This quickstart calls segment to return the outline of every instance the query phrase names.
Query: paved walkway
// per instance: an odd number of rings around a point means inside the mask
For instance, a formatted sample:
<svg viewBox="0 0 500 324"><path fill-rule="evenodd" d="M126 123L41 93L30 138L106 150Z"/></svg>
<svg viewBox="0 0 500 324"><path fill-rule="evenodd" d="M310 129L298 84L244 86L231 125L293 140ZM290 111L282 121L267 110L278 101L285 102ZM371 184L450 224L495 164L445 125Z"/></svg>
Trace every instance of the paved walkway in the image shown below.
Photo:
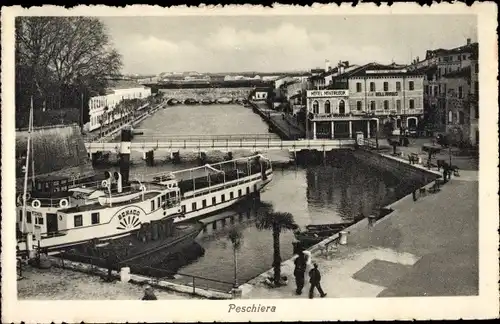
<svg viewBox="0 0 500 324"><path fill-rule="evenodd" d="M305 134L302 128L301 128L295 123L290 120L290 118L283 118L283 113L272 109L269 109L265 103L256 103L257 107L266 114L268 114L271 121L273 123L278 127L285 133L288 135L288 138L293 139L303 138Z"/></svg>
<svg viewBox="0 0 500 324"><path fill-rule="evenodd" d="M348 234L348 245L341 246L325 255L315 254L312 258L318 263L322 276L322 286L329 297L424 296L441 296L474 295L478 294L478 171L464 171L461 177L454 178L441 188L440 192L420 197L415 203L411 196L403 199L393 204L394 212L370 228L365 220L355 225ZM307 298L308 283L300 297L294 294L295 285L293 281L292 269L283 267L283 271L291 280L288 286L275 289L268 288L261 283L245 288L246 292L243 298Z"/></svg>

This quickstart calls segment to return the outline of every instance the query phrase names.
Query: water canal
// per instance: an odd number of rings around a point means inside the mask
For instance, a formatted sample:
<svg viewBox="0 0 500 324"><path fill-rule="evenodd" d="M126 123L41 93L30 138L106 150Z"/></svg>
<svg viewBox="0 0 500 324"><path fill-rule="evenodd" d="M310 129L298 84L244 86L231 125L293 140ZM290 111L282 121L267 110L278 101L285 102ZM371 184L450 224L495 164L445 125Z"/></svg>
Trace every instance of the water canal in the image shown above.
<svg viewBox="0 0 500 324"><path fill-rule="evenodd" d="M299 166L294 166L284 169L275 169L273 180L261 195L261 200L272 204L275 210L292 213L297 224L302 227L309 224L333 223L361 214L368 215L374 209L385 205L408 194L411 190L405 183L391 174L383 173L357 161L348 155L342 154L340 163ZM263 134L268 132L268 127L252 110L239 105L181 106L167 107L143 122L140 127L147 135L156 134L183 135L202 134L212 135L227 134ZM272 236L270 231L258 231L251 219L239 225L243 232L243 243L238 255L238 280L240 284L271 268L272 262ZM233 281L233 256L231 244L221 230L220 235L199 238L198 242L205 250L204 255L180 269L181 273L228 281ZM131 173L149 173L187 168L196 165L189 163L174 165L170 162L157 161L155 167L146 167L139 154L132 156L133 162ZM281 235L281 252L283 260L292 256L293 233L289 232Z"/></svg>

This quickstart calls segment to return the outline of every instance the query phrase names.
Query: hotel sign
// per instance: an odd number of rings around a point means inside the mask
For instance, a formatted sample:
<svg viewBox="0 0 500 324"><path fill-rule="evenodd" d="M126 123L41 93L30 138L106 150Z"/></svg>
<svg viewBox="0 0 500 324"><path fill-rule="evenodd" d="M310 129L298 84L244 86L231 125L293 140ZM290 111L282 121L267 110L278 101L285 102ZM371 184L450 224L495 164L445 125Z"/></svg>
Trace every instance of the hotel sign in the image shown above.
<svg viewBox="0 0 500 324"><path fill-rule="evenodd" d="M307 97L347 97L349 94L349 90L308 90L307 93Z"/></svg>
<svg viewBox="0 0 500 324"><path fill-rule="evenodd" d="M375 92L375 96L380 96L384 97L389 96L398 96L399 94L399 92Z"/></svg>

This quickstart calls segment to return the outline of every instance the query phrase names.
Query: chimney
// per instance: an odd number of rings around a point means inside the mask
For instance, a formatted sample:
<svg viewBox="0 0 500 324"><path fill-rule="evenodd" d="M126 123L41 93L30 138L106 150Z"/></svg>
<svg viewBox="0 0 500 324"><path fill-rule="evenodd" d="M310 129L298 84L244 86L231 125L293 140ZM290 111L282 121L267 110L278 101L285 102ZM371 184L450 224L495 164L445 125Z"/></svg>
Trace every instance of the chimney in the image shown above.
<svg viewBox="0 0 500 324"><path fill-rule="evenodd" d="M325 60L325 71L330 71L331 69L331 65L329 60Z"/></svg>
<svg viewBox="0 0 500 324"><path fill-rule="evenodd" d="M467 45L470 45L471 43L471 38L467 38Z"/></svg>
<svg viewBox="0 0 500 324"><path fill-rule="evenodd" d="M121 174L122 186L125 187L129 185L130 155L130 149L132 137L132 130L127 128L121 129L120 157L120 169L119 173Z"/></svg>

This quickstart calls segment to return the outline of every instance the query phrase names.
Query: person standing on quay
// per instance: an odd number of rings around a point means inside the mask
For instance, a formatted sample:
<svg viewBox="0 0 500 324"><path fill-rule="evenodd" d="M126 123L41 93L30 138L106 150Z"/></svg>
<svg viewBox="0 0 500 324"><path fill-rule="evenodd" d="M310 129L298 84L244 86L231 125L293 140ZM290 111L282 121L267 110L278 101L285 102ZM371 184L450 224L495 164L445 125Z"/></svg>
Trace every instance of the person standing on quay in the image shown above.
<svg viewBox="0 0 500 324"><path fill-rule="evenodd" d="M295 264L295 268L294 273L296 284L296 293L297 295L301 295L303 287L304 287L305 279L306 265L306 261L305 256L303 252L299 252L299 254L297 258L296 258L294 262Z"/></svg>
<svg viewBox="0 0 500 324"><path fill-rule="evenodd" d="M157 298L154 293L154 292L151 286L147 285L145 286L144 297L143 295L142 300L157 300Z"/></svg>
<svg viewBox="0 0 500 324"><path fill-rule="evenodd" d="M311 284L309 292L309 297L311 300L314 296L314 290L316 287L322 298L328 295L323 291L320 283L321 279L321 275L318 269L318 267L317 263L314 263L314 268L309 272L310 280L310 284Z"/></svg>

